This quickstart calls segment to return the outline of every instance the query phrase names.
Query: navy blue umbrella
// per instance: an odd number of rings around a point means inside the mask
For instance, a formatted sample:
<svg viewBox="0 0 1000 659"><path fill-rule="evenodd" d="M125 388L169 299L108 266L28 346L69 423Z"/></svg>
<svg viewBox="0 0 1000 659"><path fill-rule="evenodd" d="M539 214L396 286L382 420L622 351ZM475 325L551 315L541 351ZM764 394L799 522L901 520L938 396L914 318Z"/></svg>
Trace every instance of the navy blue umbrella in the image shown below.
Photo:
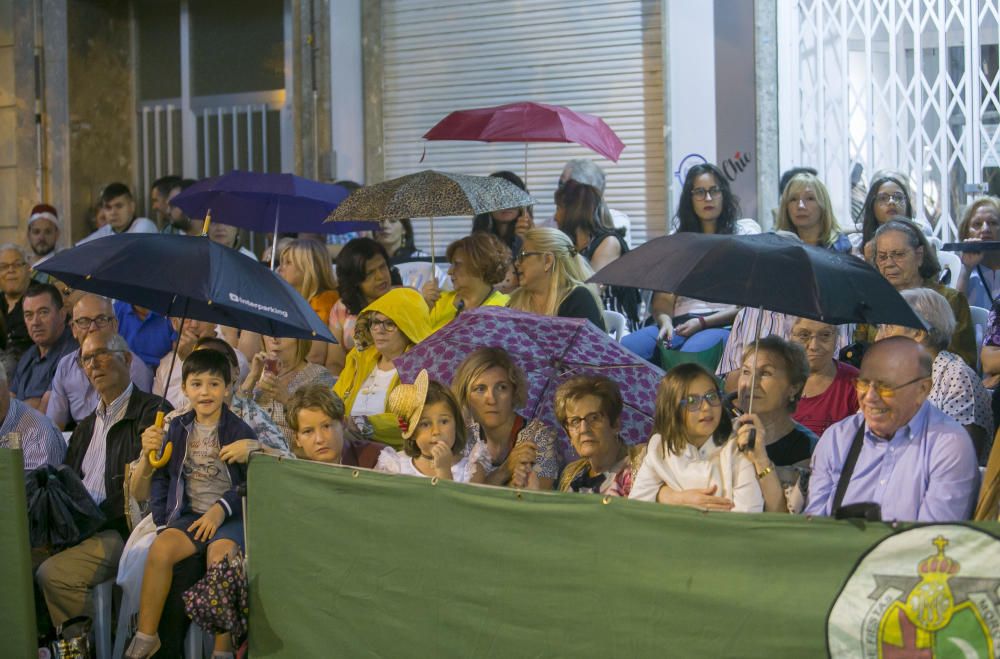
<svg viewBox="0 0 1000 659"><path fill-rule="evenodd" d="M272 336L336 342L327 326L299 293L267 267L237 251L215 243L204 237L126 233L95 240L59 253L37 266L37 270L50 274L71 287L139 305L162 314L211 322Z"/></svg>
<svg viewBox="0 0 1000 659"><path fill-rule="evenodd" d="M288 232L339 233L378 230L378 223L367 221L341 221L324 223L325 218L350 194L346 188L284 173L275 174L248 172L235 170L222 176L205 179L193 185L173 198L170 203L184 211L191 218L202 219L210 212L213 220L219 222L259 232L278 232L278 228Z"/></svg>

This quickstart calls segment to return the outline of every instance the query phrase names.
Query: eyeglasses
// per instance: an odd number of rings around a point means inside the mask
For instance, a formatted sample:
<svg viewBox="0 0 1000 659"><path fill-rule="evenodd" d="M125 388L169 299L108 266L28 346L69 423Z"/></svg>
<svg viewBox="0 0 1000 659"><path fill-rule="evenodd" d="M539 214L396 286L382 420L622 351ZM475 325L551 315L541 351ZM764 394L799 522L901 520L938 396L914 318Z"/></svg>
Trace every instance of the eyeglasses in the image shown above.
<svg viewBox="0 0 1000 659"><path fill-rule="evenodd" d="M815 333L803 331L799 332L793 332L790 337L799 344L807 345L815 339L821 343L827 343L831 342L836 338L836 334L832 331L823 331Z"/></svg>
<svg viewBox="0 0 1000 659"><path fill-rule="evenodd" d="M876 202L883 205L890 203L897 205L902 205L906 200L906 196L900 192L894 193L880 193L876 194L875 199Z"/></svg>
<svg viewBox="0 0 1000 659"><path fill-rule="evenodd" d="M79 360L81 365L85 368L89 368L93 366L95 360L99 359L103 363L107 363L109 356L116 353L120 354L124 351L118 350L102 349L98 349L86 355L81 354Z"/></svg>
<svg viewBox="0 0 1000 659"><path fill-rule="evenodd" d="M24 261L16 261L18 262L6 263L0 263L0 273L10 272L18 270L26 266L28 264Z"/></svg>
<svg viewBox="0 0 1000 659"><path fill-rule="evenodd" d="M77 318L73 320L73 323L78 329L83 330L89 329L92 324L96 325L97 329L102 329L108 326L115 319L113 316L103 315L99 315L92 318L84 317Z"/></svg>
<svg viewBox="0 0 1000 659"><path fill-rule="evenodd" d="M387 319L370 319L369 326L372 331L377 329L386 333L393 333L397 331L398 325L390 319L386 318Z"/></svg>
<svg viewBox="0 0 1000 659"><path fill-rule="evenodd" d="M702 395L687 395L680 399L680 406L690 411L702 409L703 403L707 403L711 407L716 407L721 405L721 395L716 391L709 391Z"/></svg>
<svg viewBox="0 0 1000 659"><path fill-rule="evenodd" d="M877 263L884 263L890 261L897 263L903 260L911 254L912 250L897 250L889 252L876 252L875 259Z"/></svg>
<svg viewBox="0 0 1000 659"><path fill-rule="evenodd" d="M713 186L707 189L703 188L694 188L691 192L692 198L699 200L703 200L707 197L715 198L721 196L721 189L717 186Z"/></svg>
<svg viewBox="0 0 1000 659"><path fill-rule="evenodd" d="M515 262L520 263L528 256L542 255L546 252L534 251L525 251L521 250L515 258Z"/></svg>
<svg viewBox="0 0 1000 659"><path fill-rule="evenodd" d="M605 414L601 411L597 411L586 414L584 417L570 417L566 419L566 425L569 430L577 431L581 429L584 422L586 422L587 426L592 428L601 424L602 424L605 419Z"/></svg>
<svg viewBox="0 0 1000 659"><path fill-rule="evenodd" d="M859 399L865 396L872 387L878 396L883 399L890 399L895 397L897 391L903 388L913 384L930 378L930 376L921 376L897 386L893 386L878 382L873 382L868 380L858 379L855 384L855 388Z"/></svg>

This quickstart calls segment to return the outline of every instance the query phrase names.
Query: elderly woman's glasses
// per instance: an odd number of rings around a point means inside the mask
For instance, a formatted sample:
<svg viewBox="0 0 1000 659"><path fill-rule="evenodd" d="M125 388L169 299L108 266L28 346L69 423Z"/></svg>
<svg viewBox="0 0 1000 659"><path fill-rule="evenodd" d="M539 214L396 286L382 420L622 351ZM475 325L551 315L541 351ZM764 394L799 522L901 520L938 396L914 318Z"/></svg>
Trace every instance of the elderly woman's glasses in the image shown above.
<svg viewBox="0 0 1000 659"><path fill-rule="evenodd" d="M73 323L78 329L83 330L89 329L93 324L99 329L103 329L109 325L114 319L114 317L106 315L99 315L92 318L86 317L81 317L73 319Z"/></svg>
<svg viewBox="0 0 1000 659"><path fill-rule="evenodd" d="M690 411L701 409L704 403L708 403L709 407L717 407L721 405L721 395L716 391L709 391L702 395L696 395L690 394L681 398L680 403L681 407Z"/></svg>
<svg viewBox="0 0 1000 659"><path fill-rule="evenodd" d="M124 351L119 350L99 349L85 355L81 354L80 357L80 363L85 368L91 368L97 359L102 363L106 363L112 354L120 354Z"/></svg>
<svg viewBox="0 0 1000 659"><path fill-rule="evenodd" d="M875 259L877 263L885 263L889 261L896 263L898 263L907 257L912 252L909 250L895 250L890 252L876 252Z"/></svg>
<svg viewBox="0 0 1000 659"><path fill-rule="evenodd" d="M377 329L386 333L393 333L397 331L398 325L390 319L386 318L387 319L374 319L370 320L369 325L370 329L374 331Z"/></svg>
<svg viewBox="0 0 1000 659"><path fill-rule="evenodd" d="M804 345L810 344L814 339L824 344L832 342L836 337L836 333L832 331L827 330L818 332L798 331L792 333L791 338L798 343Z"/></svg>
<svg viewBox="0 0 1000 659"><path fill-rule="evenodd" d="M515 258L515 262L519 263L523 262L524 259L529 256L541 255L546 252L534 251L525 251L521 250Z"/></svg>
<svg viewBox="0 0 1000 659"><path fill-rule="evenodd" d="M586 422L587 426L592 428L604 422L605 414L601 411L594 411L582 417L570 417L566 419L566 425L569 430L577 431L582 429L583 423Z"/></svg>
<svg viewBox="0 0 1000 659"><path fill-rule="evenodd" d="M878 193L875 197L876 202L883 205L890 203L897 205L901 205L905 202L906 198L903 193L895 192L897 193Z"/></svg>
<svg viewBox="0 0 1000 659"><path fill-rule="evenodd" d="M691 192L693 198L700 201L706 199L706 197L716 198L721 195L721 189L717 186L713 186L707 189L699 187L700 188L694 188Z"/></svg>
<svg viewBox="0 0 1000 659"><path fill-rule="evenodd" d="M864 397L870 389L874 389L877 395L882 399L890 399L895 397L897 391L912 384L928 379L931 376L921 376L900 385L894 386L879 382L873 382L868 380L858 379L855 384L855 388L859 398Z"/></svg>

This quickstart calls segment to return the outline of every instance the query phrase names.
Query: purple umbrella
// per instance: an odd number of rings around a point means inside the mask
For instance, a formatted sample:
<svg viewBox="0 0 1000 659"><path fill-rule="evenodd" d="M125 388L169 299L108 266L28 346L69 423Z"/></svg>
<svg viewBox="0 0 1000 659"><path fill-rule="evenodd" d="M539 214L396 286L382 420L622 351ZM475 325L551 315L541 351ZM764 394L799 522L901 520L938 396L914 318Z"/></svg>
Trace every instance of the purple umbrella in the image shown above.
<svg viewBox="0 0 1000 659"><path fill-rule="evenodd" d="M334 233L377 230L378 226L376 222L342 221L324 223L325 218L350 194L347 189L337 185L322 183L290 174L269 174L235 170L227 174L200 181L174 197L170 202L194 219L202 219L210 211L214 221L260 232L278 232L279 222L282 230L290 232Z"/></svg>
<svg viewBox="0 0 1000 659"><path fill-rule="evenodd" d="M559 427L554 414L554 393L557 386L570 377L583 374L607 376L619 385L624 399L621 435L628 444L646 442L651 434L657 384L665 373L623 347L588 321L583 319L541 316L501 307L482 307L459 314L456 319L405 353L394 361L402 381L412 382L421 368L426 368L431 378L449 385L458 366L469 353L481 347L499 347L506 350L527 375L529 384L528 401L522 413L529 418L538 418L554 427ZM561 432L563 443L568 447L568 438Z"/></svg>

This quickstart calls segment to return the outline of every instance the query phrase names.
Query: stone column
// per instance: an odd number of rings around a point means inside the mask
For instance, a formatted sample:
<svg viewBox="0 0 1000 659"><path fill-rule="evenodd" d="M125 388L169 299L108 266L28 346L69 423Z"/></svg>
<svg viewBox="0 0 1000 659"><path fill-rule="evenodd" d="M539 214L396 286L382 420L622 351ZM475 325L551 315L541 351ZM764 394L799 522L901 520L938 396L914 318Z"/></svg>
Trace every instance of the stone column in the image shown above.
<svg viewBox="0 0 1000 659"><path fill-rule="evenodd" d="M780 176L778 131L777 0L754 0L755 63L757 122L757 193L759 222L765 230L774 225L771 210L777 207L778 201L777 187Z"/></svg>
<svg viewBox="0 0 1000 659"><path fill-rule="evenodd" d="M368 0L362 3L362 53L365 132L365 184L380 183L384 178L384 161L382 111L383 91L382 85L384 64L382 45L381 0Z"/></svg>

